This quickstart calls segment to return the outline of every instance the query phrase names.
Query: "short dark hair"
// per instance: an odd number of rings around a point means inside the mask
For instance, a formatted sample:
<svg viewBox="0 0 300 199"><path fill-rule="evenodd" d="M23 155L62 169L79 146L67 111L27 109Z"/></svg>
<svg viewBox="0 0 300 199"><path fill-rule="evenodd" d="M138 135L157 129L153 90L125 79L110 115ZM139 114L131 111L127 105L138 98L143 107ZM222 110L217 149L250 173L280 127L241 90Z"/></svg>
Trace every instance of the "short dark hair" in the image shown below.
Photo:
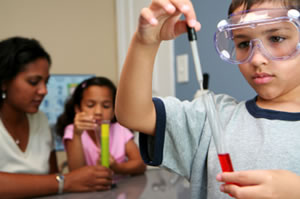
<svg viewBox="0 0 300 199"><path fill-rule="evenodd" d="M230 16L234 11L236 9L241 6L243 6L245 10L247 10L251 9L252 6L256 4L261 4L267 2L282 3L282 5L288 8L300 9L300 0L232 0L232 1L229 7L228 12L228 16Z"/></svg>
<svg viewBox="0 0 300 199"><path fill-rule="evenodd" d="M4 40L0 41L0 95L1 97L3 92L2 89L2 84L11 80L15 78L17 74L25 70L26 65L40 58L45 58L51 66L51 60L50 56L36 39L32 39L21 37L12 37ZM0 96L0 106L3 100Z"/></svg>
<svg viewBox="0 0 300 199"><path fill-rule="evenodd" d="M64 112L58 117L57 122L55 126L56 134L62 137L63 137L64 133L64 130L66 126L73 123L74 122L74 118L76 114L75 111L75 107L78 106L79 108L83 97L83 93L88 87L97 85L95 86L107 87L111 90L113 101L113 109L115 106L116 90L117 90L115 85L114 85L112 81L105 77L92 77L80 83L75 89L73 93L70 97L65 103ZM113 122L111 123L117 122L115 115L114 117L111 122Z"/></svg>

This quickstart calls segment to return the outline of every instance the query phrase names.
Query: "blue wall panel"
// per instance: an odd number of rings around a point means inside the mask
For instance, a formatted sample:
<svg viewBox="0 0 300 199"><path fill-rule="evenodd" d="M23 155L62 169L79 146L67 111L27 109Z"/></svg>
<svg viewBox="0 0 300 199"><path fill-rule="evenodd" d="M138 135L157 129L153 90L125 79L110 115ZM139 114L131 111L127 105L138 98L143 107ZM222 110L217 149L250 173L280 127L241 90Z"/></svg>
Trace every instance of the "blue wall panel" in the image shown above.
<svg viewBox="0 0 300 199"><path fill-rule="evenodd" d="M210 77L209 85L209 89L216 93L225 93L230 95L239 100L245 100L255 97L255 92L248 84L240 72L237 65L234 65L227 63L220 59L214 47L213 39L217 24L222 19L227 18L227 10L231 0L192 0L195 8L198 20L202 23L202 29L197 33L198 41L198 48L203 72L209 73ZM189 57L189 82L185 83L175 83L176 87L176 97L182 100L192 100L196 91L199 87L196 77L192 55L189 43L186 34L179 37L175 40L175 64L176 62L176 56L183 54L188 53ZM176 71L175 69L175 77L177 77Z"/></svg>

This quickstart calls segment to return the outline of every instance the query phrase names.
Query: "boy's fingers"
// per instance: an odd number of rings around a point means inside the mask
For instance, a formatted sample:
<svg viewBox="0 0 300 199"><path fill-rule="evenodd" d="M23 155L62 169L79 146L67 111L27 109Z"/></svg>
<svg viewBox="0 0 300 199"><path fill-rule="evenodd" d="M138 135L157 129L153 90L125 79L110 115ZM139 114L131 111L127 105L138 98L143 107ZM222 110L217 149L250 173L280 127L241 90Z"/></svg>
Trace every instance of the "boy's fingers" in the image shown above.
<svg viewBox="0 0 300 199"><path fill-rule="evenodd" d="M188 25L191 27L197 28L198 31L199 29L199 22L197 22L196 17L196 15L192 4L190 0L153 0L151 7L150 5L150 10L159 7L164 9L164 11L170 14L174 14L175 12L176 11L183 14L185 17ZM146 15L148 20L149 21L148 15Z"/></svg>
<svg viewBox="0 0 300 199"><path fill-rule="evenodd" d="M156 17L161 15L167 13L171 15L172 14L176 11L176 7L167 0L154 0L149 8L146 8L148 7L142 9L140 14L142 19L143 19L149 23L150 24L154 25L158 24L158 21Z"/></svg>
<svg viewBox="0 0 300 199"><path fill-rule="evenodd" d="M146 24L142 21L144 20L148 23L152 25L154 25L158 24L158 21L157 20L150 9L148 8L143 8L141 11L140 15L142 20L141 19L142 24Z"/></svg>
<svg viewBox="0 0 300 199"><path fill-rule="evenodd" d="M226 193L235 198L252 199L255 194L256 196L256 193L262 193L267 191L261 189L263 188L260 186L239 186L232 184L223 184L220 186L220 190L225 193ZM264 196L263 198L265 198Z"/></svg>
<svg viewBox="0 0 300 199"><path fill-rule="evenodd" d="M180 0L172 0L173 5L185 16L187 24L190 26L188 27L196 27L197 24L196 15L192 4L191 1L187 0L184 1Z"/></svg>
<svg viewBox="0 0 300 199"><path fill-rule="evenodd" d="M242 186L249 185L255 185L260 184L263 182L265 174L264 176L263 171L258 170L252 171L252 170L250 171L244 171L230 172L226 172L219 174L218 173L217 180L223 182L224 182L237 184Z"/></svg>
<svg viewBox="0 0 300 199"><path fill-rule="evenodd" d="M170 14L173 14L176 10L176 8L174 4L168 0L153 0L152 2L152 6L151 4L150 8L163 8L165 11L166 12Z"/></svg>
<svg viewBox="0 0 300 199"><path fill-rule="evenodd" d="M182 34L186 32L187 32L186 23L185 21L179 21L176 25L175 31L176 29L175 35L177 36ZM198 21L195 27L196 32L197 31L200 30L201 26L199 22Z"/></svg>

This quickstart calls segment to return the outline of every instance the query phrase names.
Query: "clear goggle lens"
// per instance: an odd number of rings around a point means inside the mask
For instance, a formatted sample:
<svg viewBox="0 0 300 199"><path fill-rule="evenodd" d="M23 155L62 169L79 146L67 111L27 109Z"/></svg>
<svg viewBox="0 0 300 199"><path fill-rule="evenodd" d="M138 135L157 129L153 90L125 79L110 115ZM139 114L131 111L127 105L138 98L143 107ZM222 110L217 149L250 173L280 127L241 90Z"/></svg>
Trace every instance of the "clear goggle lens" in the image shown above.
<svg viewBox="0 0 300 199"><path fill-rule="evenodd" d="M261 10L248 12L233 16L227 21L222 21L219 25L219 30L215 35L215 46L221 58L231 63L238 64L244 63L250 61L254 53L258 50L268 58L274 60L284 60L296 55L299 51L300 46L298 17L299 12L295 10L289 13L287 10L279 9L275 10Z"/></svg>

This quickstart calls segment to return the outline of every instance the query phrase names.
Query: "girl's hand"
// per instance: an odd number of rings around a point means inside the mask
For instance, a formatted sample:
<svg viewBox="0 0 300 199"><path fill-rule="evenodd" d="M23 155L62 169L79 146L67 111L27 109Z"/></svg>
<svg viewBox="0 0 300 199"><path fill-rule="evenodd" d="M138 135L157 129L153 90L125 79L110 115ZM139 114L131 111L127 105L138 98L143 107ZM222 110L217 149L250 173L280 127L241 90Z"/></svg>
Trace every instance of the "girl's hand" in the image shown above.
<svg viewBox="0 0 300 199"><path fill-rule="evenodd" d="M120 173L117 171L121 168L118 167L122 166L116 161L114 157L110 154L110 164L109 168L115 173Z"/></svg>
<svg viewBox="0 0 300 199"><path fill-rule="evenodd" d="M186 32L186 25L187 23L190 27L194 27L196 31L200 30L200 23L196 21L196 15L192 3L188 0L153 0L149 7L142 9L139 19L139 23L137 31L137 37L142 43L149 44L156 44L163 40L170 40L185 32ZM185 20L178 20L182 14L185 16Z"/></svg>
<svg viewBox="0 0 300 199"><path fill-rule="evenodd" d="M300 176L297 175L289 171L283 170L249 170L251 171L228 172L222 173L217 175L217 180L221 182L228 183L234 183L232 184L222 184L220 188L221 191L229 194L233 197L239 199L277 199L300 199ZM239 186L235 185L238 184Z"/></svg>
<svg viewBox="0 0 300 199"><path fill-rule="evenodd" d="M84 112L77 112L74 119L74 132L79 135L81 135L84 130L94 130L97 126L96 122L93 118L93 116L89 115Z"/></svg>
<svg viewBox="0 0 300 199"><path fill-rule="evenodd" d="M113 167L116 163L117 165L117 163L114 157L110 154L110 161L109 159L110 163L110 167Z"/></svg>
<svg viewBox="0 0 300 199"><path fill-rule="evenodd" d="M116 161L114 157L110 154L109 159L109 167L113 170L114 167L117 166L118 163ZM100 151L99 157L97 161L100 166L101 164L101 153Z"/></svg>
<svg viewBox="0 0 300 199"><path fill-rule="evenodd" d="M110 154L109 159L109 165L111 166L117 164L117 163L114 157ZM100 151L99 157L97 161L99 164L100 166L101 164L101 153Z"/></svg>

